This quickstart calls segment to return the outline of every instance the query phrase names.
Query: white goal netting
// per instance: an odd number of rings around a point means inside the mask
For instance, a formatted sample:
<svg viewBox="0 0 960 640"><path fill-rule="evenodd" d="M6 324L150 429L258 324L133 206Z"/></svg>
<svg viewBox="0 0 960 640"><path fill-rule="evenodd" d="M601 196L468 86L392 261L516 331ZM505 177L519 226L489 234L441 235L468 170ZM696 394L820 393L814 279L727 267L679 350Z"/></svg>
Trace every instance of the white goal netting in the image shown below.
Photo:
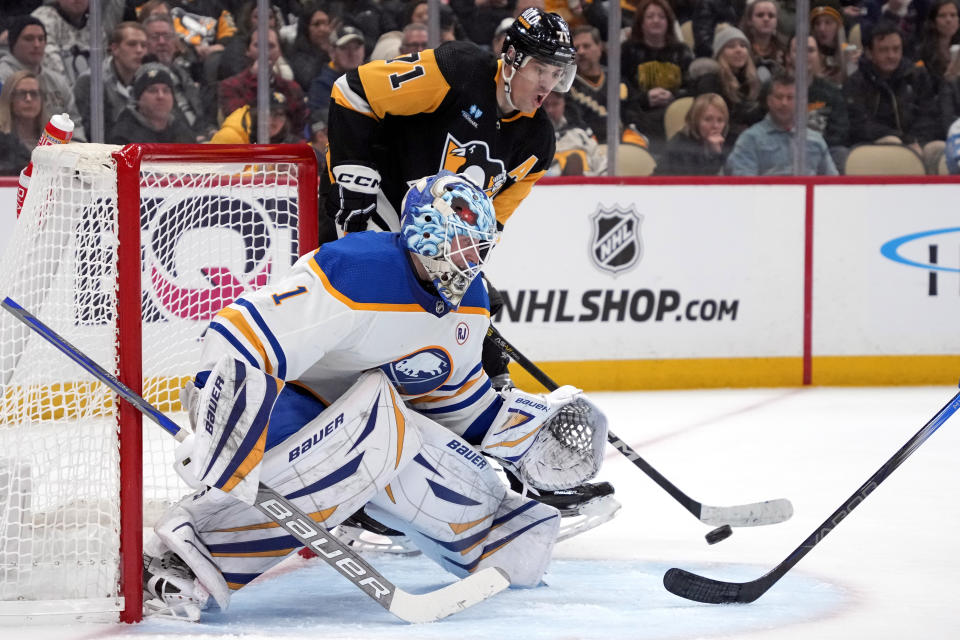
<svg viewBox="0 0 960 640"><path fill-rule="evenodd" d="M287 162L217 164L216 159L175 162L144 160L138 174L139 206L127 207L132 180L118 175L113 146L72 144L36 150L33 176L19 222L0 265L2 297L9 296L114 375L135 358L142 369L143 397L185 427L178 390L195 369L202 333L213 314L246 290L259 287L286 272L299 254L298 185L306 178L302 164ZM130 481L121 474L117 401L111 391L8 314L0 313L0 613L118 611L124 607L120 576L121 483ZM142 474L144 527L186 490L171 468L175 440L144 419L142 468L122 472ZM139 258L117 265L123 225L139 225ZM142 350L129 347L130 329L118 327L118 303L132 310L142 336ZM119 281L137 275L141 295L123 298Z"/></svg>

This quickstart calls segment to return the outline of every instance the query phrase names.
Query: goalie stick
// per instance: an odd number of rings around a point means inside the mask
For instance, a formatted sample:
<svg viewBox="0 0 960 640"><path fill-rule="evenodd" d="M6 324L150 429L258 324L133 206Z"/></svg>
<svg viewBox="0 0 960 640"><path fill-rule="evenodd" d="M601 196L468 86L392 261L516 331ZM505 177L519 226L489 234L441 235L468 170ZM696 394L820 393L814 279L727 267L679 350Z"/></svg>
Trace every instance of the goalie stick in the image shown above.
<svg viewBox="0 0 960 640"><path fill-rule="evenodd" d="M743 505L720 507L705 505L687 495L672 483L639 455L631 447L612 432L608 430L608 442L645 473L693 515L703 523L714 526L726 524L739 527L768 525L782 522L790 518L793 512L792 504L787 499L777 499ZM488 329L487 336L540 383L550 391L557 389L558 385L538 367L521 353L499 333L492 323Z"/></svg>
<svg viewBox="0 0 960 640"><path fill-rule="evenodd" d="M397 587L357 554L284 497L261 483L253 506L263 513L306 547L312 550L339 573L388 611L404 621L414 623L436 621L474 605L509 587L509 579L500 568L489 567L448 585L423 594L411 594ZM42 322L7 296L0 305L43 338L180 441L189 434L169 418Z"/></svg>
<svg viewBox="0 0 960 640"><path fill-rule="evenodd" d="M861 503L960 407L960 391L943 408L882 466L787 557L770 571L758 579L741 583L718 581L676 568L671 568L664 574L663 583L667 590L686 599L712 604L733 603L749 603L758 599L792 568Z"/></svg>

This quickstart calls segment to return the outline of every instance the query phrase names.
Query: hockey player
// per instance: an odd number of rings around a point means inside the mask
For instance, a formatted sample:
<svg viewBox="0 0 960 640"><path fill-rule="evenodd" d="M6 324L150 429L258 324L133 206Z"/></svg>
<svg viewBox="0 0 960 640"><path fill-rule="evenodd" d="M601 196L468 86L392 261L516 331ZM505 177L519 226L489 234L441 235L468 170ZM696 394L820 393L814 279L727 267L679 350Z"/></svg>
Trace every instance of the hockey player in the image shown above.
<svg viewBox="0 0 960 640"><path fill-rule="evenodd" d="M177 449L178 471L197 490L166 512L146 548L144 581L148 610L197 619L210 596L225 609L232 593L299 548L299 543L251 506L259 482L280 492L325 527L334 527L362 507L378 521L402 531L429 557L459 577L489 565L502 568L514 586L537 587L547 566L560 523L557 510L507 489L483 451L530 485L547 489L576 485L596 475L606 437L606 418L580 391L567 386L542 397L512 389L498 394L480 366L482 343L489 321L487 294L477 276L499 236L491 200L472 182L449 171L417 181L403 200L400 233L357 232L300 259L285 279L242 297L218 313L205 334L200 371L183 395L195 432Z"/></svg>
<svg viewBox="0 0 960 640"><path fill-rule="evenodd" d="M558 15L533 7L524 10L507 30L499 58L468 42L450 42L388 61L373 61L341 76L333 86L328 124L328 171L321 177L327 184L326 215L321 217L321 242L348 232L369 229L397 231L400 200L413 180L444 169L470 177L493 199L498 225L501 229L538 179L548 170L554 157L555 139L552 124L540 107L551 91L568 92L576 73L575 56L567 23ZM609 483L567 489L556 505L573 514L588 502L614 493ZM484 350L483 367L498 389L510 384L507 366L510 359L488 340ZM495 314L501 305L499 293L491 287L491 305Z"/></svg>
<svg viewBox="0 0 960 640"><path fill-rule="evenodd" d="M370 228L397 231L399 204L411 181L444 169L469 176L492 198L500 228L549 167L554 155L554 134L548 118L539 109L551 90L568 91L576 72L569 30L562 18L533 7L525 10L507 31L500 59L471 43L455 41L387 61L372 61L340 77L334 85L329 116L328 198L325 240L332 237L334 223L338 234Z"/></svg>

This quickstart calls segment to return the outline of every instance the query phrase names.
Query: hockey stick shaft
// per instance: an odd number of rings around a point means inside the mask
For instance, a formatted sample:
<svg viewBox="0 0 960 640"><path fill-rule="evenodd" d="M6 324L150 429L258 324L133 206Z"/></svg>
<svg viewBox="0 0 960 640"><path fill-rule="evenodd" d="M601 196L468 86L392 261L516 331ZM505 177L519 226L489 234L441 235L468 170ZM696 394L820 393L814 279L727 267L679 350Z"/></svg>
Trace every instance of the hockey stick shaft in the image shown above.
<svg viewBox="0 0 960 640"><path fill-rule="evenodd" d="M752 602L761 596L803 558L825 537L834 529L941 426L960 408L960 391L954 397L889 459L791 553L776 567L760 578L746 583L732 583L714 580L675 568L668 570L664 577L664 586L673 593L688 599L715 604L737 602Z"/></svg>
<svg viewBox="0 0 960 640"><path fill-rule="evenodd" d="M792 516L792 505L786 500L781 499L731 507L715 507L704 505L688 496L639 455L635 450L611 431L608 431L608 442L693 515L705 523L714 525L727 524L734 526L751 526L773 524L784 521ZM486 335L511 358L551 392L560 386L537 366L520 352L491 324Z"/></svg>
<svg viewBox="0 0 960 640"><path fill-rule="evenodd" d="M419 595L410 594L395 586L365 560L283 496L261 483L253 506L312 551L371 598L396 616L408 622L426 622L440 619L480 602L509 586L509 580L498 568L488 568L433 592ZM180 441L185 439L187 432L165 415L44 323L7 296L0 305L43 338Z"/></svg>

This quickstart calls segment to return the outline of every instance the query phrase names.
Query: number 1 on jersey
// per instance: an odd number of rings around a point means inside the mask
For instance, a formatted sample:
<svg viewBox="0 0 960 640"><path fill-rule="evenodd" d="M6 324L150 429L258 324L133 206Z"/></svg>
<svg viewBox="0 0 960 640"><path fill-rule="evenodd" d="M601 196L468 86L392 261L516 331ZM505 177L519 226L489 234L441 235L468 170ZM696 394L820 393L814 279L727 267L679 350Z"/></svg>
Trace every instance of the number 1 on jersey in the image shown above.
<svg viewBox="0 0 960 640"><path fill-rule="evenodd" d="M301 285L295 289L285 292L271 295L275 305L279 305L287 298L293 297L307 292L307 288Z"/></svg>

